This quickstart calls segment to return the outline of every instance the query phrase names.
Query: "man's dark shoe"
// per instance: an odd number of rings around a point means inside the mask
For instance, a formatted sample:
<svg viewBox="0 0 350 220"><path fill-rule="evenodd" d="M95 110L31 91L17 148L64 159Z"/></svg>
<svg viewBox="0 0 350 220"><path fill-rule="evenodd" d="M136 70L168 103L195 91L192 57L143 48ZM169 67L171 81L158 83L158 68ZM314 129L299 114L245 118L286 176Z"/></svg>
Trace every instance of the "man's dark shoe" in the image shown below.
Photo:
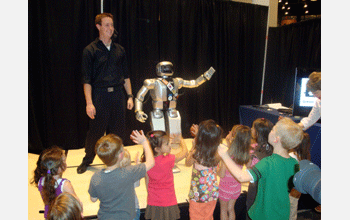
<svg viewBox="0 0 350 220"><path fill-rule="evenodd" d="M87 170L88 164L82 163L82 164L78 166L77 171L78 174L82 174L83 173Z"/></svg>

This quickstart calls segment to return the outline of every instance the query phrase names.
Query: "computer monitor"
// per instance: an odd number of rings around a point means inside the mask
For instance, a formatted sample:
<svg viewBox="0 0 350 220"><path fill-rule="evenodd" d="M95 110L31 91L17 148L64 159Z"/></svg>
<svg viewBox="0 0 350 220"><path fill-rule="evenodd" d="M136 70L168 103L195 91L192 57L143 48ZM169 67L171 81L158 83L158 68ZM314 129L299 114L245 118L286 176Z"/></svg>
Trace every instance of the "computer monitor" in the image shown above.
<svg viewBox="0 0 350 220"><path fill-rule="evenodd" d="M296 68L295 79L294 95L293 106L293 116L307 117L315 103L317 98L313 96L313 94L309 91L307 89L306 85L309 79L309 75L313 72L316 71L321 72L319 71L321 70L317 69Z"/></svg>

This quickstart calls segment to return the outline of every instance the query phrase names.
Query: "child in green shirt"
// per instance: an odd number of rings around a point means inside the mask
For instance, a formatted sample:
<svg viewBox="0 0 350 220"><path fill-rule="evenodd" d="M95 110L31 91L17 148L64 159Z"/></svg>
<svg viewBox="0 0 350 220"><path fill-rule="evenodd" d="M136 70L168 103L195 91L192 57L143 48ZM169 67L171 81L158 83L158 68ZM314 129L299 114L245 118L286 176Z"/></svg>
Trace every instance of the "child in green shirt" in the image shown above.
<svg viewBox="0 0 350 220"><path fill-rule="evenodd" d="M244 171L234 163L227 153L227 148L225 145L221 144L218 149L219 154L232 174L236 177L238 181L243 182L251 181L252 182L258 182L258 188L257 195L253 204L248 211L248 215L252 220L259 219L289 219L290 206L289 197L289 192L293 186L292 180L295 173L299 170L298 161L290 157L288 151L298 146L303 138L303 132L300 126L299 126L289 118L284 118L278 121L269 134L268 141L274 148L273 154L263 159L252 168Z"/></svg>

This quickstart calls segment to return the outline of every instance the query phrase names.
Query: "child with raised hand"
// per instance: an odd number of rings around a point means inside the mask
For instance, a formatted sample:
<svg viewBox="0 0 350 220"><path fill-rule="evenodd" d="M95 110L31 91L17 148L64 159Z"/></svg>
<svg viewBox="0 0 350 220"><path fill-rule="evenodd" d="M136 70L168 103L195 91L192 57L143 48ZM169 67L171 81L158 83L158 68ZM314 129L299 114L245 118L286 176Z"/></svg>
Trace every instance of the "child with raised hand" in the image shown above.
<svg viewBox="0 0 350 220"><path fill-rule="evenodd" d="M42 197L43 201L45 205L44 217L47 218L49 210L51 209L53 202L57 196L64 192L70 193L77 198L76 194L70 181L65 178L62 178L62 173L66 170L67 166L66 161L66 156L63 150L57 146L53 146L43 151L38 160L37 165L34 176L34 182L37 186ZM78 198L78 200L82 208L82 204Z"/></svg>
<svg viewBox="0 0 350 220"><path fill-rule="evenodd" d="M254 220L257 219L289 219L290 209L289 193L293 185L292 179L294 174L299 170L298 165L298 161L291 157L289 155L288 151L298 146L301 142L303 138L303 132L300 126L299 126L289 118L284 118L278 121L269 134L268 141L274 148L273 154L263 159L252 168L243 171L240 167L236 165L227 153L227 147L221 144L218 149L219 154L225 163L230 172L241 182L252 181L258 182L258 192L254 203L248 211L248 217Z"/></svg>
<svg viewBox="0 0 350 220"><path fill-rule="evenodd" d="M268 156L272 155L273 151L273 146L269 145L268 142L268 136L271 130L272 130L273 124L270 120L263 118L259 118L255 120L254 121L251 128L252 132L252 146L254 150L254 155L260 160L267 156Z"/></svg>
<svg viewBox="0 0 350 220"><path fill-rule="evenodd" d="M64 192L57 196L53 203L52 207L48 215L48 220L83 220L82 208L79 202L76 197L69 193Z"/></svg>
<svg viewBox="0 0 350 220"><path fill-rule="evenodd" d="M122 140L119 136L113 134L109 134L100 138L95 145L95 152L107 167L97 172L92 176L88 192L89 192L91 201L96 202L98 198L100 201L100 207L97 215L99 220L110 219L133 219L135 216L135 194L134 183L145 176L146 172L154 166L154 158L148 142L143 132L133 131L130 137L136 144L141 144L144 149L146 161L144 163L122 167L125 152Z"/></svg>
<svg viewBox="0 0 350 220"><path fill-rule="evenodd" d="M295 148L291 150L290 149L289 155L299 161L304 160L309 160L311 159L310 150L310 137L308 133L304 132L303 135L303 139L301 143ZM296 220L297 218L297 214L298 202L301 195L301 193L294 188L293 188L290 193L289 195L291 207L290 212L290 220Z"/></svg>
<svg viewBox="0 0 350 220"><path fill-rule="evenodd" d="M155 166L146 173L146 186L148 191L147 202L147 206L145 212L145 219L153 219L165 220L180 219L180 212L175 193L173 172L172 170L175 164L185 158L188 152L187 147L183 139L180 136L180 145L181 151L176 154L170 154L171 148L171 139L167 133L163 131L151 131L146 134L155 158ZM140 161L144 161L142 157Z"/></svg>
<svg viewBox="0 0 350 220"><path fill-rule="evenodd" d="M236 180L230 173L226 166L223 162L220 162L218 173L220 177L219 191L220 209L220 219L223 220L232 219L236 219L234 207L237 200L241 193L241 183ZM235 125L232 129L227 137L226 137L229 148L227 153L234 162L236 164L242 169L243 165L251 164L250 154L251 144L251 130L248 126L240 125Z"/></svg>
<svg viewBox="0 0 350 220"><path fill-rule="evenodd" d="M217 150L218 146L221 142L223 131L221 127L212 120L207 120L200 123L196 132L192 148L187 157L185 162L186 166L193 166L189 196L190 201L189 208L190 219L198 219L202 220L213 219L213 214L219 195L218 191L217 170L217 166L220 160L217 154Z"/></svg>

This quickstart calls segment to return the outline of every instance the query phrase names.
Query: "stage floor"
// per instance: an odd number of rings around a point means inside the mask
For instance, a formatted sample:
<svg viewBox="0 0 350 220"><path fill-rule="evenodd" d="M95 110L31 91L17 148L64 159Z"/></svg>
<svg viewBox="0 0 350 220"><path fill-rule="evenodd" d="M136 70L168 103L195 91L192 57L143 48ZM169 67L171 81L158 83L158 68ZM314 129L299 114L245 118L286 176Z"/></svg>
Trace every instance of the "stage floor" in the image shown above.
<svg viewBox="0 0 350 220"><path fill-rule="evenodd" d="M96 216L99 208L99 201L92 203L88 192L89 183L93 173L105 167L100 159L96 156L91 167L90 165L84 174L77 174L77 166L79 166L85 154L84 149L78 149L76 150L69 150L67 157L67 170L63 173L63 177L70 180L77 195L83 204L84 212L84 216L88 217L91 216ZM34 172L39 155L29 153L28 156L28 219L33 220L44 219L43 213L39 213L39 211L44 210L44 205L39 192L36 186L29 183L33 177ZM178 173L174 173L174 181L176 194L178 203L183 203L188 202L188 194L190 187L190 183L192 167L185 167L185 159L176 164L181 171ZM140 208L142 209L146 207L147 203L147 194L144 177L140 182L140 186L136 188L136 193L139 200ZM126 146L129 151L132 159L133 159L138 151L142 155L143 150L141 145ZM192 147L192 139L185 139L185 142L189 151ZM247 191L248 187L248 183L243 183L241 191Z"/></svg>

